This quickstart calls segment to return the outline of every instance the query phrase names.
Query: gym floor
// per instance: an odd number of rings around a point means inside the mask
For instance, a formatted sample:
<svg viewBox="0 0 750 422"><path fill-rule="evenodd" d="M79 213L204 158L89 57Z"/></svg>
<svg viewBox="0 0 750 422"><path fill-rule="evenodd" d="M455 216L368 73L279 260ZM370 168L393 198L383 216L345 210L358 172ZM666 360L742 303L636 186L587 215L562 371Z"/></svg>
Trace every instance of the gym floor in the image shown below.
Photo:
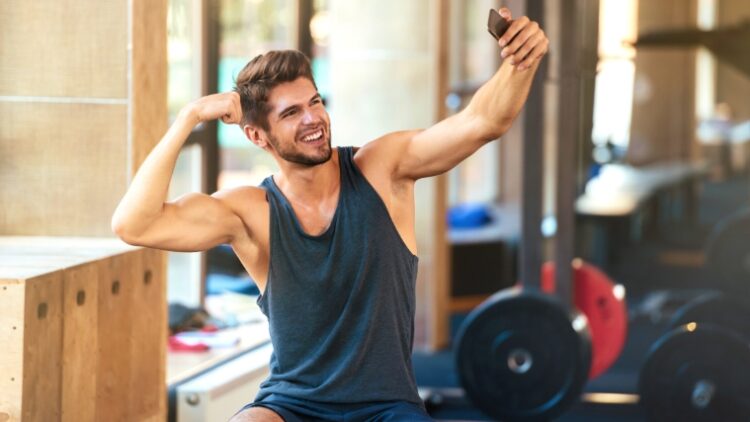
<svg viewBox="0 0 750 422"><path fill-rule="evenodd" d="M683 303L712 287L706 273L700 269L667 265L659 258L665 252L682 251L686 253L700 251L712 226L735 211L750 205L748 177L743 175L721 182L705 182L700 197L699 225L688 231L683 227L673 230L667 228L655 236L650 236L641 243L625 249L610 271L610 275L628 288L629 327L627 343L618 361L603 375L587 384L586 393L599 392L637 394L638 371L645 361L649 348L665 331L670 312ZM435 353L415 352L413 359L418 385L422 388L441 388L448 392L442 404L430 410L433 417L439 420L487 421L491 419L472 406L466 399L450 395L460 387L455 369L453 351L446 350ZM638 404L605 404L580 402L567 412L559 421L600 421L605 419L610 422L645 421L645 413ZM466 315L454 314L451 320L451 330L454 335Z"/></svg>

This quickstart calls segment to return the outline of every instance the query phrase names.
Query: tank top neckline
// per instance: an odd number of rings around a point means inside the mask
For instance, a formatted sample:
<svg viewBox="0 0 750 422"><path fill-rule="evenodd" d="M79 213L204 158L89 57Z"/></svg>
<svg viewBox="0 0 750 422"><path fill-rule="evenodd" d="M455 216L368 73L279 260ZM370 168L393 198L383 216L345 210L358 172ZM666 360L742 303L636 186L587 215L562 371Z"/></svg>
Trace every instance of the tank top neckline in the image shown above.
<svg viewBox="0 0 750 422"><path fill-rule="evenodd" d="M330 236L338 219L342 206L344 194L343 193L344 186L343 163L344 156L342 147L335 147L338 154L338 160L340 184L336 208L333 216L325 230L319 234L310 234L304 230L294 209L286 196L276 183L273 174L269 177L271 186L278 193L280 200L285 208L287 208L291 215L291 218L298 232L303 236L310 239L317 240L323 239Z"/></svg>

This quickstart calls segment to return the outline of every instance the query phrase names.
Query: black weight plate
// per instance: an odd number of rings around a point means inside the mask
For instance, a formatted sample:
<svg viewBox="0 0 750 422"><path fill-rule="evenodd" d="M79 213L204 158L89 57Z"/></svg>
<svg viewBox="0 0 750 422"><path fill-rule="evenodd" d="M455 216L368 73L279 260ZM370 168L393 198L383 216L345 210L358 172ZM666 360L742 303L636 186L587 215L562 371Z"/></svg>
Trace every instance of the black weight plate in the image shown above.
<svg viewBox="0 0 750 422"><path fill-rule="evenodd" d="M710 237L708 243L707 263L710 271L717 276L720 283L726 290L741 293L750 293L750 210L745 210L736 214L717 225Z"/></svg>
<svg viewBox="0 0 750 422"><path fill-rule="evenodd" d="M737 298L731 297L719 292L712 292L701 296L680 307L675 313L669 323L669 328L673 329L692 322L701 323L708 323L729 329L750 340L750 303L744 302Z"/></svg>
<svg viewBox="0 0 750 422"><path fill-rule="evenodd" d="M639 386L641 403L646 408L649 420L662 422L667 421L691 422L696 421L750 421L750 346L746 340L730 330L717 326L701 323L679 327L667 333L654 344L640 373Z"/></svg>
<svg viewBox="0 0 750 422"><path fill-rule="evenodd" d="M471 312L458 333L456 344L456 361L460 380L470 400L480 409L494 418L502 420L548 420L560 415L579 398L590 368L591 346L586 319L579 314L571 315L552 297L539 293L523 292L519 289L509 289L497 293Z"/></svg>

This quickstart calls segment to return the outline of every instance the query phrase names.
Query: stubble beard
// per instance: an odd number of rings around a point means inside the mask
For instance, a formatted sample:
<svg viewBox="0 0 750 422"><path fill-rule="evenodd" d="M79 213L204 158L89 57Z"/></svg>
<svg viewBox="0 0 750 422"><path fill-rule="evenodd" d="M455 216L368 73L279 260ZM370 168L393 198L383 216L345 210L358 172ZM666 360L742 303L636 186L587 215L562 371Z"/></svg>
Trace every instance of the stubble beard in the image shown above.
<svg viewBox="0 0 750 422"><path fill-rule="evenodd" d="M273 134L269 133L269 141L280 157L286 161L297 164L310 167L325 163L330 160L332 155L331 138L329 128L325 128L324 133L327 138L325 143L316 148L316 152L314 155L310 154L306 154L296 149L297 141L288 147L281 145L281 143Z"/></svg>

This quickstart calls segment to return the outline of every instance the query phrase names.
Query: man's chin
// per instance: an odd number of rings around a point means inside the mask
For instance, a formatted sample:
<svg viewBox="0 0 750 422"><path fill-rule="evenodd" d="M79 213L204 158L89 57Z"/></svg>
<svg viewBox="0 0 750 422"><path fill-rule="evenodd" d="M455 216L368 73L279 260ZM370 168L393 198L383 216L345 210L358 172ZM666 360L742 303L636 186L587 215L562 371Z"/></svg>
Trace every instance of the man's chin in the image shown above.
<svg viewBox="0 0 750 422"><path fill-rule="evenodd" d="M315 148L315 152L310 154L306 154L306 159L312 163L319 164L323 164L327 162L331 159L332 155L332 149L329 140L329 143L321 145Z"/></svg>
<svg viewBox="0 0 750 422"><path fill-rule="evenodd" d="M330 147L320 147L324 149L318 151L318 153L314 154L291 154L281 157L286 160L293 163L312 167L323 164L331 160L332 155L332 151Z"/></svg>
<svg viewBox="0 0 750 422"><path fill-rule="evenodd" d="M332 152L330 148L327 148L322 154L314 156L310 156L309 158L312 165L318 165L326 163L330 160L332 156Z"/></svg>

